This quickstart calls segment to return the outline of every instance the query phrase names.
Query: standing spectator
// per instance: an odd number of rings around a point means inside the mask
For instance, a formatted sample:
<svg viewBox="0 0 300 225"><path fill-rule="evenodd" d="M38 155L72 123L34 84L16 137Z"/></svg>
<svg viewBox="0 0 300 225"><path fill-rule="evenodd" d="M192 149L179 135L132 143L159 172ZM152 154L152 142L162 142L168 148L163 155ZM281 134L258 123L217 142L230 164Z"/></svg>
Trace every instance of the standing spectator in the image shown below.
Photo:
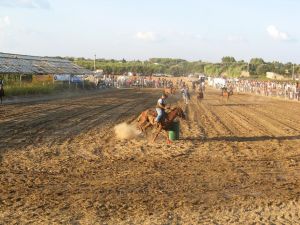
<svg viewBox="0 0 300 225"><path fill-rule="evenodd" d="M190 95L188 86L187 86L184 84L181 90L181 91L185 104L188 104L190 99Z"/></svg>

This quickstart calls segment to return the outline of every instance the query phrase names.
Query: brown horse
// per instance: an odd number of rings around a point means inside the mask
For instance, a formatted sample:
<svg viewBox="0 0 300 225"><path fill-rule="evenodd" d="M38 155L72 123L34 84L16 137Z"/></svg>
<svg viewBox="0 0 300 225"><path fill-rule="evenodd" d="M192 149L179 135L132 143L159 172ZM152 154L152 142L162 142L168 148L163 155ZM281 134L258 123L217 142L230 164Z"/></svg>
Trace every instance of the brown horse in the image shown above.
<svg viewBox="0 0 300 225"><path fill-rule="evenodd" d="M198 100L202 100L204 97L204 95L202 91L198 92L197 98Z"/></svg>
<svg viewBox="0 0 300 225"><path fill-rule="evenodd" d="M229 96L233 94L232 91L225 87L221 89L222 91L221 95L222 97L222 101L225 97L227 102L229 100Z"/></svg>
<svg viewBox="0 0 300 225"><path fill-rule="evenodd" d="M165 118L162 122L157 125L155 136L154 134L153 142L155 141L161 131L163 130L165 131L165 135L167 139L167 142L170 143L168 132L173 121L178 117L185 119L185 115L183 111L180 107L175 107L168 113L167 114ZM155 124L155 119L157 115L156 111L150 109L145 111L141 113L137 120L139 123L138 127L140 128L142 132L146 132L145 131L148 127L156 125Z"/></svg>
<svg viewBox="0 0 300 225"><path fill-rule="evenodd" d="M229 98L229 92L227 90L222 92L222 97L225 98L223 97L227 98L228 101Z"/></svg>

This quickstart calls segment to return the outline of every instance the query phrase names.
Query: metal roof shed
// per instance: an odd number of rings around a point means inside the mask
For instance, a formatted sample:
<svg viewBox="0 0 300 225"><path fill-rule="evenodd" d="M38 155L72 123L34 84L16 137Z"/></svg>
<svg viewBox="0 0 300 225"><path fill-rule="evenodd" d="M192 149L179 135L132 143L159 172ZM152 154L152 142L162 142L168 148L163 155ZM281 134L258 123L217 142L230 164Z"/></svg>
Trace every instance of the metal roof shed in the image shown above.
<svg viewBox="0 0 300 225"><path fill-rule="evenodd" d="M43 57L23 55L16 54L0 53L0 74L41 74L39 75L47 74L63 74L78 75L91 74L92 72L77 65L73 63L68 60L64 59L49 57Z"/></svg>

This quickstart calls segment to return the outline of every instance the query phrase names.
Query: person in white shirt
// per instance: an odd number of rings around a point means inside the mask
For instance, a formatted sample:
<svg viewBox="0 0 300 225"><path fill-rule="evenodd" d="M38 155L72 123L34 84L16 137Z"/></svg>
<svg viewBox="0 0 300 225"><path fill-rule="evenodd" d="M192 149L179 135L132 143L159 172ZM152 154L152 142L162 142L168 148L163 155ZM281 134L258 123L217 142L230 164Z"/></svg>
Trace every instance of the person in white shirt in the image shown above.
<svg viewBox="0 0 300 225"><path fill-rule="evenodd" d="M161 98L158 99L156 108L157 116L155 120L155 121L157 124L161 122L161 121L165 116L166 104L167 104L166 100L168 96L166 94L162 94Z"/></svg>

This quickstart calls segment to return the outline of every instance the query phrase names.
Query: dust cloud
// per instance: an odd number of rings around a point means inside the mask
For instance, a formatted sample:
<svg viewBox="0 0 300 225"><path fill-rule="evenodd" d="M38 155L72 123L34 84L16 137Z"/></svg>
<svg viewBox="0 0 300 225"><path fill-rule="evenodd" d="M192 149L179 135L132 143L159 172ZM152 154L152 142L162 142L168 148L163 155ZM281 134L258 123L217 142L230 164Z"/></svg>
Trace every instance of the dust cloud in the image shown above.
<svg viewBox="0 0 300 225"><path fill-rule="evenodd" d="M119 124L114 127L115 134L118 139L125 140L132 139L136 137L141 133L134 125L130 124L128 124L124 122L124 123Z"/></svg>

